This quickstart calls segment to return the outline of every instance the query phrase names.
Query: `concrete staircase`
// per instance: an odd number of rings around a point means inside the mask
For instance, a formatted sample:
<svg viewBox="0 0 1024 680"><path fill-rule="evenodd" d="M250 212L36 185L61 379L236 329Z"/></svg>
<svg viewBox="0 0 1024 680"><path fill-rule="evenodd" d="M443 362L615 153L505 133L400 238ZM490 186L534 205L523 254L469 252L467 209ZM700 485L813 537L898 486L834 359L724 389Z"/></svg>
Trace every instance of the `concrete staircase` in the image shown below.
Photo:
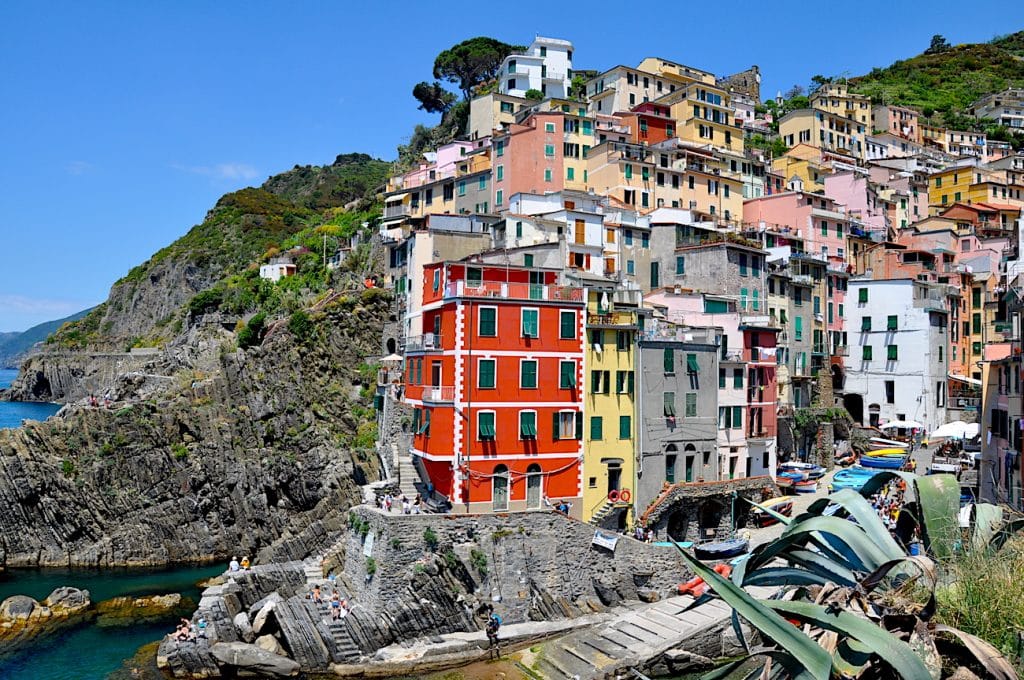
<svg viewBox="0 0 1024 680"><path fill-rule="evenodd" d="M407 452L396 454L398 462L398 479L401 492L412 500L419 492L417 486L421 481L420 476L412 460L412 456Z"/></svg>
<svg viewBox="0 0 1024 680"><path fill-rule="evenodd" d="M606 501L592 516L588 523L596 527L601 525L604 520L615 510L615 504L610 501Z"/></svg>
<svg viewBox="0 0 1024 680"><path fill-rule="evenodd" d="M317 607L325 624L330 630L340 656L345 663L359 663L362 654L353 640L343 619L331 620L331 609L328 601L318 603ZM342 599L348 597L340 592Z"/></svg>

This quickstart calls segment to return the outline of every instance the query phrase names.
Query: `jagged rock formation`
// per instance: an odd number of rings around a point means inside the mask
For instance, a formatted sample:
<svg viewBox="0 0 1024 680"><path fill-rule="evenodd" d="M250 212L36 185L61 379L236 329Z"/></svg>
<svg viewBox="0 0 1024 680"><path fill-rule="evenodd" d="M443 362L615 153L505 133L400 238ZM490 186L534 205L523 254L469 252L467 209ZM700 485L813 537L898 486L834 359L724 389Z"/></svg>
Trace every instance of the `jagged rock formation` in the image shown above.
<svg viewBox="0 0 1024 680"><path fill-rule="evenodd" d="M42 637L49 636L64 628L77 624L91 615L89 611L90 603L89 592L69 587L62 587L54 590L47 598L40 602L26 596L12 596L0 603L0 657L11 654Z"/></svg>
<svg viewBox="0 0 1024 680"><path fill-rule="evenodd" d="M237 351L233 334L222 329L206 329L205 340L188 343L188 351L167 351L150 367L161 375L123 374L113 388L115 401L110 408L71 405L50 421L0 433L0 562L7 565L141 565L220 559L238 552L256 553L282 536L299 536L311 521L324 519L358 499L358 485L378 477L377 460L346 445L359 422L351 408L361 380L357 367L364 357L378 352L380 326L388 304L378 290L335 297L312 315L316 332L300 341L282 324L272 326L261 346ZM307 549L316 543L316 537L306 537Z"/></svg>

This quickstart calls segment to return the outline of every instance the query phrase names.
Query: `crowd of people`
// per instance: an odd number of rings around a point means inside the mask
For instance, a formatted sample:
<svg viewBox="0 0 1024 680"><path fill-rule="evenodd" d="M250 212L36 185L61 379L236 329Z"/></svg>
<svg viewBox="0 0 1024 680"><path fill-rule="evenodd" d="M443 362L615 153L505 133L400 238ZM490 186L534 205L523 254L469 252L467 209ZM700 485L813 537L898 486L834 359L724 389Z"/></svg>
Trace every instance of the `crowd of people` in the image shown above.
<svg viewBox="0 0 1024 680"><path fill-rule="evenodd" d="M410 499L404 493L397 496L387 493L382 496L377 496L375 499L376 506L388 513L395 512L399 512L406 515L413 514L420 514L424 511L423 506L423 501L421 496L418 492L414 499Z"/></svg>
<svg viewBox="0 0 1024 680"><path fill-rule="evenodd" d="M326 594L319 584L315 584L307 597L313 601L316 605L328 603L331 614L331 619L335 621L343 619L351 612L351 607L347 599L341 597L337 589L333 589L329 597L325 597Z"/></svg>

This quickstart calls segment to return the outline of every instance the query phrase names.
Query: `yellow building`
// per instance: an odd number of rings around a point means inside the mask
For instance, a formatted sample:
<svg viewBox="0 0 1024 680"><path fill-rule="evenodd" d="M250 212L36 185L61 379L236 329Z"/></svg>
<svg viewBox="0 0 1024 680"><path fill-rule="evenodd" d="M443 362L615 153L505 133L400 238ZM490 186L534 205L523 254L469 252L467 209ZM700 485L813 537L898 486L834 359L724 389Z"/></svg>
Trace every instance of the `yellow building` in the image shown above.
<svg viewBox="0 0 1024 680"><path fill-rule="evenodd" d="M929 195L929 211L934 216L953 203L987 203L1004 204L1012 206L1024 206L1024 186L1007 183L1006 172L988 170L969 165L947 168L928 177Z"/></svg>
<svg viewBox="0 0 1024 680"><path fill-rule="evenodd" d="M779 135L788 148L800 144L807 144L823 150L846 154L862 160L866 160L866 146L865 141L869 125L828 111L812 109L798 109L788 113L779 120Z"/></svg>
<svg viewBox="0 0 1024 680"><path fill-rule="evenodd" d="M734 125L734 114L729 93L723 89L703 83L695 83L657 100L660 105L670 105L671 117L676 120L676 134L680 139L698 144L714 146L740 153L744 151L743 130Z"/></svg>
<svg viewBox="0 0 1024 680"><path fill-rule="evenodd" d="M801 143L788 150L785 154L772 160L772 171L780 175L788 182L795 176L803 182L804 190L809 192L824 191L824 177L832 171L823 164L821 150L806 143Z"/></svg>
<svg viewBox="0 0 1024 680"><path fill-rule="evenodd" d="M584 361L585 377L584 413L587 419L584 442L583 489L582 520L616 528L625 528L632 521L636 474L636 434L638 427L634 397L637 383L635 369L638 315L636 306L617 303L627 292L617 291L610 285L606 288L592 288L588 290L587 319L587 342Z"/></svg>
<svg viewBox="0 0 1024 680"><path fill-rule="evenodd" d="M849 92L846 83L827 83L814 92L809 98L811 108L831 113L857 122L866 125L870 123L872 110L870 97Z"/></svg>

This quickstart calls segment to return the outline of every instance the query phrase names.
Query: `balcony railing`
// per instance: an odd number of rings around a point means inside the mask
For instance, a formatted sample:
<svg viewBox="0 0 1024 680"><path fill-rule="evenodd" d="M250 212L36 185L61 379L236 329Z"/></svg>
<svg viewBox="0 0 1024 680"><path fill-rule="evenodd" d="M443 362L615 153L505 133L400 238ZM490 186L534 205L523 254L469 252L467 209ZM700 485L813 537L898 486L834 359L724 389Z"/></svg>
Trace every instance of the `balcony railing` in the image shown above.
<svg viewBox="0 0 1024 680"><path fill-rule="evenodd" d="M405 203L400 203L398 204L386 205L384 211L384 217L388 218L408 216L411 215L411 204Z"/></svg>
<svg viewBox="0 0 1024 680"><path fill-rule="evenodd" d="M734 363L738 363L743 361L743 350L739 349L730 349L732 350L727 350L722 358L722 361Z"/></svg>
<svg viewBox="0 0 1024 680"><path fill-rule="evenodd" d="M450 402L454 401L455 390L454 386L424 386L422 400L432 402Z"/></svg>
<svg viewBox="0 0 1024 680"><path fill-rule="evenodd" d="M625 312L613 312L604 314L588 314L587 320L588 326L614 326L631 327L636 326L636 320L633 314Z"/></svg>
<svg viewBox="0 0 1024 680"><path fill-rule="evenodd" d="M551 285L504 282L483 282L475 284L471 284L465 281L454 281L447 284L445 292L445 298L462 297L470 297L546 301L583 302L583 289L578 287Z"/></svg>
<svg viewBox="0 0 1024 680"><path fill-rule="evenodd" d="M406 339L404 348L406 352L414 351L435 350L442 349L442 335L431 333L417 336L410 336Z"/></svg>

